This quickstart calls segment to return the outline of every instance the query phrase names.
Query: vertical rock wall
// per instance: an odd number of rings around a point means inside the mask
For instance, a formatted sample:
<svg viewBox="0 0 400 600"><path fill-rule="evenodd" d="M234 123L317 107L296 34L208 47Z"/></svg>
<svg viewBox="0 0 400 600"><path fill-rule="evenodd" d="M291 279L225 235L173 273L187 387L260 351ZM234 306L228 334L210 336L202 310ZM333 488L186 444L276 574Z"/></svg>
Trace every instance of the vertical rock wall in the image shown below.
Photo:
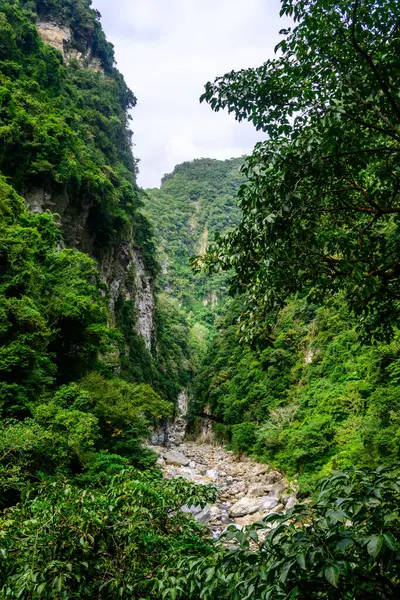
<svg viewBox="0 0 400 600"><path fill-rule="evenodd" d="M152 279L147 272L142 258L138 249L133 249L133 257L135 268L135 304L137 317L136 322L136 330L144 339L147 349L151 350L154 331L154 319L155 305L153 285Z"/></svg>
<svg viewBox="0 0 400 600"><path fill-rule="evenodd" d="M187 390L182 390L178 396L178 399L176 409L176 414L174 420L161 426L159 430L155 432L151 438L151 443L155 445L168 447L180 445L183 441L186 433L189 398Z"/></svg>
<svg viewBox="0 0 400 600"><path fill-rule="evenodd" d="M70 197L66 191L53 193L40 188L35 188L25 192L25 198L29 209L33 212L41 212L47 210L60 216L65 242L67 246L87 253L95 257L99 265L99 271L110 292L110 312L113 319L115 305L120 295L124 300L134 302L136 315L136 321L135 326L137 333L143 337L146 347L150 352L155 327L154 320L155 304L153 279L146 269L141 253L136 247L132 236L124 242L104 250L100 256L94 256L92 234L88 223L91 204L78 204Z"/></svg>
<svg viewBox="0 0 400 600"><path fill-rule="evenodd" d="M53 21L38 21L36 25L39 33L44 43L49 45L57 49L63 55L65 62L75 59L83 66L95 72L103 73L104 71L101 62L98 58L93 56L90 49L86 53L81 52L72 46L72 32L69 26Z"/></svg>

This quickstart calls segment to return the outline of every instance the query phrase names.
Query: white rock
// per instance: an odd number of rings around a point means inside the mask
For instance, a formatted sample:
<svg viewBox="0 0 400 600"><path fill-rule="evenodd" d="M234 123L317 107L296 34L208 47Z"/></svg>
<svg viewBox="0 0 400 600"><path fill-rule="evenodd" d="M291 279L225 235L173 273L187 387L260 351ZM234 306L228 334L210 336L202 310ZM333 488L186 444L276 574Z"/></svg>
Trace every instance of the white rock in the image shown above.
<svg viewBox="0 0 400 600"><path fill-rule="evenodd" d="M264 511L268 511L273 509L278 506L279 502L277 498L272 496L264 496L256 499L259 503L259 505L260 509Z"/></svg>
<svg viewBox="0 0 400 600"><path fill-rule="evenodd" d="M210 520L211 514L211 507L207 504L201 511L195 515L195 519L199 522L206 522Z"/></svg>
<svg viewBox="0 0 400 600"><path fill-rule="evenodd" d="M170 465L180 466L184 466L185 467L189 465L190 461L188 458L179 452L175 451L169 451L171 452L167 452L164 456L166 463Z"/></svg>
<svg viewBox="0 0 400 600"><path fill-rule="evenodd" d="M250 486L248 491L248 495L254 497L259 497L263 495L265 491L265 486L261 484L255 484L257 485Z"/></svg>
<svg viewBox="0 0 400 600"><path fill-rule="evenodd" d="M210 518L211 520L215 520L219 518L221 514L220 508L216 506L212 506L210 510Z"/></svg>
<svg viewBox="0 0 400 600"><path fill-rule="evenodd" d="M288 510L294 507L295 506L297 502L297 498L294 496L290 496L286 503L285 509Z"/></svg>
<svg viewBox="0 0 400 600"><path fill-rule="evenodd" d="M252 472L253 476L257 476L265 474L268 470L268 467L269 466L260 464L261 465L257 465L252 468Z"/></svg>
<svg viewBox="0 0 400 600"><path fill-rule="evenodd" d="M196 470L189 467L182 467L179 472L179 475L191 481L195 480L197 478L198 474Z"/></svg>
<svg viewBox="0 0 400 600"><path fill-rule="evenodd" d="M211 513L211 509L210 505L206 505L202 510L201 506L191 506L185 505L181 507L181 511L185 513L190 514L199 522L207 522L210 518Z"/></svg>
<svg viewBox="0 0 400 600"><path fill-rule="evenodd" d="M283 477L281 473L277 471L273 470L274 471L270 471L267 475L267 478L270 483L276 483L282 481Z"/></svg>
<svg viewBox="0 0 400 600"><path fill-rule="evenodd" d="M229 515L234 518L238 517L242 517L253 513L259 510L261 506L260 498L253 498L245 496L233 505L229 510Z"/></svg>

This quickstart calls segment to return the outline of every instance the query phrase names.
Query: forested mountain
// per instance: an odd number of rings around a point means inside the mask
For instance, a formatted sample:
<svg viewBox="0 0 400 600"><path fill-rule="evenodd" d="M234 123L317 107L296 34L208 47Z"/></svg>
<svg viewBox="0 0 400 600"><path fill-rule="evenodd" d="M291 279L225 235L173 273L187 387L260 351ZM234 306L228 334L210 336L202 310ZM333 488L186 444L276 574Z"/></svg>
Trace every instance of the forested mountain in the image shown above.
<svg viewBox="0 0 400 600"><path fill-rule="evenodd" d="M113 48L106 40L96 13L89 0L0 1L0 486L0 597L5 598L115 598L125 594L137 597L154 565L160 566L166 556L185 547L185 535L204 543L181 514L161 525L171 504L181 506L193 493L196 498L203 493L189 484L164 486L158 471L142 475L138 470L153 465L157 457L143 446L153 426L173 413L173 405L190 375L188 329L184 317L168 298L155 298L154 285L157 265L151 227L141 212L141 193L136 184L136 162L132 155L127 111L135 105L135 98L114 66ZM116 532L121 520L134 518L137 530ZM147 553L130 554L128 570L119 571L131 551L144 545ZM145 516L151 505L157 514L153 530ZM116 534L120 541L120 552L112 549Z"/></svg>
<svg viewBox="0 0 400 600"><path fill-rule="evenodd" d="M163 178L160 189L147 190L148 198L145 202L145 213L153 225L162 269L159 280L161 288L177 299L189 315L199 322L213 324L216 315L220 314L224 307L228 291L228 276L220 273L212 276L194 272L190 265L191 260L194 256L204 254L210 241L218 234L224 233L239 224L240 214L236 201L238 190L245 178L239 172L244 159L238 158L224 161L208 159L200 159L177 166L172 173Z"/></svg>
<svg viewBox="0 0 400 600"><path fill-rule="evenodd" d="M398 333L390 343L362 344L356 322L341 292L322 305L307 302L304 296L292 297L279 313L268 344L250 345L243 341L240 319L245 312L244 300L229 298L227 280L233 275L196 273L189 268L190 258L204 249L204 231L210 231L209 240L239 223L240 215L234 195L245 180L238 170L244 160L219 161L203 159L181 165L170 175L164 178L161 189L149 190L144 210L154 226L163 268L159 282L166 292L180 301L188 321L199 326L209 323L210 336L203 338L203 356L192 390L191 418L210 410L214 420L214 436L238 452L246 452L299 479L301 491L312 491L318 479L334 470L356 466L365 467L386 462L396 463L400 454L398 423L400 407L397 391L400 354ZM203 305L214 292L219 296L219 305ZM275 318L272 312L264 324L271 326Z"/></svg>

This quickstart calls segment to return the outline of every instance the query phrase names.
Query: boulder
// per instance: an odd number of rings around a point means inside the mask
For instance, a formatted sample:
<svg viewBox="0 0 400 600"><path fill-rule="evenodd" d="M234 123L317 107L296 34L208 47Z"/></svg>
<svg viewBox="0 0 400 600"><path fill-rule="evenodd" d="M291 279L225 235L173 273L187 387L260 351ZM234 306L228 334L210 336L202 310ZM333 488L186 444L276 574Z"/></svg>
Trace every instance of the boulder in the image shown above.
<svg viewBox="0 0 400 600"><path fill-rule="evenodd" d="M207 504L201 511L195 515L195 519L199 522L206 522L210 520L211 516L211 507Z"/></svg>
<svg viewBox="0 0 400 600"><path fill-rule="evenodd" d="M195 481L198 476L198 474L196 470L192 468L188 467L182 467L179 474L184 478L190 481Z"/></svg>
<svg viewBox="0 0 400 600"><path fill-rule="evenodd" d="M221 517L221 513L220 509L216 506L212 506L210 510L210 519L213 520L219 520Z"/></svg>
<svg viewBox="0 0 400 600"><path fill-rule="evenodd" d="M249 487L248 494L249 496L254 497L259 497L264 495L265 489L265 485L260 484L256 484L254 485Z"/></svg>
<svg viewBox="0 0 400 600"><path fill-rule="evenodd" d="M264 515L259 511L256 511L256 512L250 515L246 515L245 517L237 518L236 520L236 524L241 526L242 527L248 526L260 521L261 521Z"/></svg>
<svg viewBox="0 0 400 600"><path fill-rule="evenodd" d="M164 456L166 463L167 464L177 466L184 466L184 467L188 466L191 461L189 461L191 460L179 452L175 451L169 451L171 452L167 452Z"/></svg>
<svg viewBox="0 0 400 600"><path fill-rule="evenodd" d="M216 480L218 477L218 472L214 469L210 469L206 471L206 476L211 479L214 480Z"/></svg>
<svg viewBox="0 0 400 600"><path fill-rule="evenodd" d="M275 496L279 496L287 489L287 485L282 481L279 482L266 484L264 488L266 493L267 492L271 495Z"/></svg>
<svg viewBox="0 0 400 600"><path fill-rule="evenodd" d="M259 510L261 506L260 498L253 498L245 496L233 505L229 510L229 515L234 518L243 517L247 515L252 514Z"/></svg>
<svg viewBox="0 0 400 600"><path fill-rule="evenodd" d="M297 501L297 499L295 496L291 496L287 499L285 509L288 510L292 508L296 505Z"/></svg>
<svg viewBox="0 0 400 600"><path fill-rule="evenodd" d="M254 476L258 476L266 474L268 470L268 465L264 465L260 464L255 466L252 468L252 475Z"/></svg>
<svg viewBox="0 0 400 600"><path fill-rule="evenodd" d="M267 478L269 483L276 483L282 481L283 477L283 475L279 472L275 470L272 470L274 471L270 471L267 475Z"/></svg>
<svg viewBox="0 0 400 600"><path fill-rule="evenodd" d="M182 512L190 514L199 522L206 522L210 519L211 515L211 509L210 505L206 505L202 510L201 506L191 506L185 505L181 507Z"/></svg>
<svg viewBox="0 0 400 600"><path fill-rule="evenodd" d="M278 506L279 502L277 498L273 496L264 496L256 499L259 503L260 510L264 511L265 512L271 511L273 509Z"/></svg>

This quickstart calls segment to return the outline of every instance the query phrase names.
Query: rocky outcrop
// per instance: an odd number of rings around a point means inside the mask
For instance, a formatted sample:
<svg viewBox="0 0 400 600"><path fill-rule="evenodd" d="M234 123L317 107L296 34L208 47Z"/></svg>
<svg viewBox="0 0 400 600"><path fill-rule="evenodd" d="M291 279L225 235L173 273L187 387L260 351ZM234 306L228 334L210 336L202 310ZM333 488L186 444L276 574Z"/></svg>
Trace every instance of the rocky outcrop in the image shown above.
<svg viewBox="0 0 400 600"><path fill-rule="evenodd" d="M136 315L135 328L138 334L142 336L148 350L151 350L155 326L154 321L155 304L154 293L154 285L152 277L147 271L139 249L135 247L135 242L132 235L125 240L113 246L103 249L100 253L95 250L95 241L90 225L90 218L92 206L90 199L86 201L81 199L79 203L64 190L53 193L41 188L33 188L24 192L27 205L30 211L35 212L49 211L59 215L64 235L64 239L67 246L87 253L98 261L101 277L108 287L110 295L110 315L114 319L114 311L117 300L121 297L126 301L134 302Z"/></svg>
<svg viewBox="0 0 400 600"><path fill-rule="evenodd" d="M158 430L154 432L151 438L151 442L153 445L166 447L179 446L183 441L186 433L187 421L187 416L189 401L187 390L182 390L178 396L176 407L175 416L173 420L162 425Z"/></svg>
<svg viewBox="0 0 400 600"><path fill-rule="evenodd" d="M86 52L82 52L73 47L72 41L73 39L72 32L69 26L55 21L37 21L37 27L38 31L44 43L56 48L63 56L66 63L74 59L78 61L82 67L87 68L95 72L102 73L104 72L100 59L93 56L89 48Z"/></svg>
<svg viewBox="0 0 400 600"><path fill-rule="evenodd" d="M66 51L72 39L72 33L70 27L61 25L54 22L46 21L39 21L37 24L38 31L44 43L49 45L55 48L65 56Z"/></svg>
<svg viewBox="0 0 400 600"><path fill-rule="evenodd" d="M216 538L229 524L241 527L260 521L269 514L285 512L296 504L296 488L287 481L279 471L272 470L266 465L253 462L247 459L239 459L230 452L212 445L185 442L172 452L162 448L154 448L159 454L158 463L167 478L182 477L200 484L212 484L217 486L219 493L218 501L214 506L202 507L182 507L183 512L191 513L198 521L207 522Z"/></svg>
<svg viewBox="0 0 400 600"><path fill-rule="evenodd" d="M153 280L146 270L142 257L138 249L133 249L133 258L135 269L135 290L136 324L136 330L144 339L147 349L151 350L154 331L154 319L155 305L153 284Z"/></svg>

